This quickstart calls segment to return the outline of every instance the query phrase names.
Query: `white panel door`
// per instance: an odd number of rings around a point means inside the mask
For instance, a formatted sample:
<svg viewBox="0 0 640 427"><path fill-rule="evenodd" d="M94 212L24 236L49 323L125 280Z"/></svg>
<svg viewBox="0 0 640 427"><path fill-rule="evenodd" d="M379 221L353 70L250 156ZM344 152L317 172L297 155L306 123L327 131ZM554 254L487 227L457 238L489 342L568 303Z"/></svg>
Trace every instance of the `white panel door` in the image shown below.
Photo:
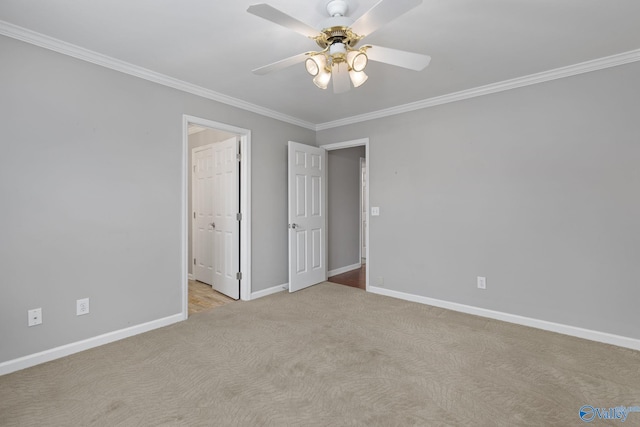
<svg viewBox="0 0 640 427"><path fill-rule="evenodd" d="M239 269L239 220L237 216L239 212L239 178L238 143L237 138L234 137L225 141L213 144L213 227L213 289L235 299L239 299L239 280L237 276Z"/></svg>
<svg viewBox="0 0 640 427"><path fill-rule="evenodd" d="M326 150L290 141L288 151L288 206L289 228L289 291L293 292L327 280L326 209Z"/></svg>
<svg viewBox="0 0 640 427"><path fill-rule="evenodd" d="M210 144L194 149L192 154L193 174L192 184L193 188L193 209L194 213L193 222L193 248L194 266L193 271L194 279L212 285L214 276L213 255L214 240L213 225L213 179L214 175L213 160L213 146Z"/></svg>

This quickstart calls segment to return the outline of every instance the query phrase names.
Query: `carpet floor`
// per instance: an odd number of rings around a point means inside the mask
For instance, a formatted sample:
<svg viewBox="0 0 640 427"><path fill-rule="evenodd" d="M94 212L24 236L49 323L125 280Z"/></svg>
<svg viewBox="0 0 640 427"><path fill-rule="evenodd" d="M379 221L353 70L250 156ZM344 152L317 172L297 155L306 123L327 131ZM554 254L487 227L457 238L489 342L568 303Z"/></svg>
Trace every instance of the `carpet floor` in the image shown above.
<svg viewBox="0 0 640 427"><path fill-rule="evenodd" d="M324 283L293 294L283 292L249 302L239 302L194 315L186 321L0 377L0 425L5 426L369 426L584 426L578 412L583 405L604 408L640 405L640 352L367 293L347 286ZM640 413L631 412L624 425L640 425ZM620 420L595 419L592 425L620 425Z"/></svg>

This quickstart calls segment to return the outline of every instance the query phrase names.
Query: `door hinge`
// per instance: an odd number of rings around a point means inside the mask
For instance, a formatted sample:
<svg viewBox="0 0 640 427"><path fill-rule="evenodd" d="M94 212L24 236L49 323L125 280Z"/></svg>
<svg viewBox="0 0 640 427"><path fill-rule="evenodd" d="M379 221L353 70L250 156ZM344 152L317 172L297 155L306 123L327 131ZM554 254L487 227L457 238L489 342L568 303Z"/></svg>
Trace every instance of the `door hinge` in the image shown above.
<svg viewBox="0 0 640 427"><path fill-rule="evenodd" d="M196 217L196 213L194 210L193 215L194 220Z"/></svg>
<svg viewBox="0 0 640 427"><path fill-rule="evenodd" d="M193 166L193 173L196 173L196 167L198 166L194 165Z"/></svg>
<svg viewBox="0 0 640 427"><path fill-rule="evenodd" d="M242 273L240 272L239 271L236 275L236 279L238 280L242 280Z"/></svg>
<svg viewBox="0 0 640 427"><path fill-rule="evenodd" d="M193 259L193 264L196 265L196 258Z"/></svg>
<svg viewBox="0 0 640 427"><path fill-rule="evenodd" d="M242 213L237 213L236 217L237 221L241 221L242 219Z"/></svg>
<svg viewBox="0 0 640 427"><path fill-rule="evenodd" d="M239 161L240 163L241 159L241 154L242 153L238 152L236 158L237 156L237 161Z"/></svg>

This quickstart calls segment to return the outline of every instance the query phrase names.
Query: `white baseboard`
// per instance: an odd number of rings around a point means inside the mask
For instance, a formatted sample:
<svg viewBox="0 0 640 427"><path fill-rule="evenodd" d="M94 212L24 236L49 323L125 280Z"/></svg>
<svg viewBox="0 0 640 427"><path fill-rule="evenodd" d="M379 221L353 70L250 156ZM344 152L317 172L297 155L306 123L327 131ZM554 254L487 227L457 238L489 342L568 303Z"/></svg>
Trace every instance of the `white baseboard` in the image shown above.
<svg viewBox="0 0 640 427"><path fill-rule="evenodd" d="M176 323L184 320L184 314L180 313L174 315L126 328L83 340L15 359L0 363L0 375L4 375L43 363L106 344Z"/></svg>
<svg viewBox="0 0 640 427"><path fill-rule="evenodd" d="M192 273L188 273L188 280L194 280L194 277Z"/></svg>
<svg viewBox="0 0 640 427"><path fill-rule="evenodd" d="M263 297L279 292L286 290L288 290L289 285L287 283L280 285L279 285L269 288L251 293L251 297L250 298L251 300Z"/></svg>
<svg viewBox="0 0 640 427"><path fill-rule="evenodd" d="M640 340L633 338L561 324L517 315L481 308L447 301L400 292L378 287L371 286L366 290L369 292L447 309L460 312L484 317L536 328L594 341L632 349L636 350L640 350Z"/></svg>
<svg viewBox="0 0 640 427"><path fill-rule="evenodd" d="M362 264L361 263L358 263L335 269L334 270L328 271L328 277L330 277L350 271L361 268Z"/></svg>

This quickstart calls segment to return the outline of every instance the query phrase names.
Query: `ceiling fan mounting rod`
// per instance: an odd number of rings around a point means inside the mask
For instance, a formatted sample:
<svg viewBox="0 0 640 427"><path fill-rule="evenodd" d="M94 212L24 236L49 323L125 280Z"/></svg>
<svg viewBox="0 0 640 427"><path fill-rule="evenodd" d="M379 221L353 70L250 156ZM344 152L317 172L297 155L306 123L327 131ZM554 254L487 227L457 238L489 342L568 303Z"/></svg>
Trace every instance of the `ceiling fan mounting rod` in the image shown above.
<svg viewBox="0 0 640 427"><path fill-rule="evenodd" d="M332 0L327 3L326 9L330 17L334 17L341 16L345 16L348 10L348 3L344 0Z"/></svg>

